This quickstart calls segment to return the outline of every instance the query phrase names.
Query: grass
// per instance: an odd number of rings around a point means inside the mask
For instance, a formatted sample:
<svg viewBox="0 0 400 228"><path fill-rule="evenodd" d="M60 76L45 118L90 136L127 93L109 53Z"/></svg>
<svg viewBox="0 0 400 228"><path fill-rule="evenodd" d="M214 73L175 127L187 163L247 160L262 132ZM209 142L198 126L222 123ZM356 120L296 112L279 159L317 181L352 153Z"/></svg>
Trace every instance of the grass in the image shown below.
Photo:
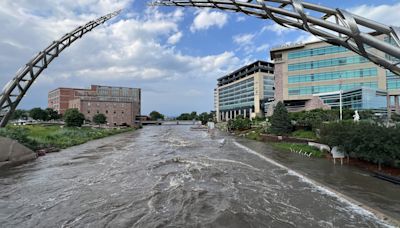
<svg viewBox="0 0 400 228"><path fill-rule="evenodd" d="M8 137L16 140L33 150L52 147L54 148L63 149L73 146L82 144L89 141L102 138L113 135L133 130L133 128L113 129L94 129L86 127L78 128L62 128L59 126L51 126L33 125L31 126L9 126L5 129L1 129L0 136Z"/></svg>
<svg viewBox="0 0 400 228"><path fill-rule="evenodd" d="M300 151L307 154L311 153L311 156L319 158L324 156L324 153L319 150L315 148L304 144L290 143L273 143L271 144L274 148L286 151L290 151L289 152L293 150L296 151Z"/></svg>
<svg viewBox="0 0 400 228"><path fill-rule="evenodd" d="M263 128L259 127L259 128L252 129L248 131L245 135L246 138L249 139L254 140L261 141L261 135L263 132Z"/></svg>
<svg viewBox="0 0 400 228"><path fill-rule="evenodd" d="M292 132L292 134L291 134L293 137L305 139L310 139L317 140L317 138L316 134L312 131L301 130L297 130L297 131Z"/></svg>

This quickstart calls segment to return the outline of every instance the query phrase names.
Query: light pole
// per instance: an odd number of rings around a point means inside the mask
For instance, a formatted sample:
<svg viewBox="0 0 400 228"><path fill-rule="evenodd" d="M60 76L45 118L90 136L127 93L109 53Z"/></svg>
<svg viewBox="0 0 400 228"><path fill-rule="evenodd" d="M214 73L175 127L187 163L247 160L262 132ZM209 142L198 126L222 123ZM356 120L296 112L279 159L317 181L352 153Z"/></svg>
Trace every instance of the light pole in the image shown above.
<svg viewBox="0 0 400 228"><path fill-rule="evenodd" d="M340 121L344 120L343 119L343 107L342 96L343 90L340 90L340 96L339 94L340 104Z"/></svg>

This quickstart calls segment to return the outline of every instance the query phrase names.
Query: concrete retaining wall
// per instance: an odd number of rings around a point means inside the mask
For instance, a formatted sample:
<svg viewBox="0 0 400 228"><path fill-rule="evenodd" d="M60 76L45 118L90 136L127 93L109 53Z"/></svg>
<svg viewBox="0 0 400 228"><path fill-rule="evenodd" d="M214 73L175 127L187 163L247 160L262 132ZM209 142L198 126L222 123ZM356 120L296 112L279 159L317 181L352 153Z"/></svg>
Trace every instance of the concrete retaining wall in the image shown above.
<svg viewBox="0 0 400 228"><path fill-rule="evenodd" d="M24 146L17 142L17 141L2 137L0 137L0 168L6 166L12 166L21 164L28 161L33 160L37 158L37 154L28 148Z"/></svg>

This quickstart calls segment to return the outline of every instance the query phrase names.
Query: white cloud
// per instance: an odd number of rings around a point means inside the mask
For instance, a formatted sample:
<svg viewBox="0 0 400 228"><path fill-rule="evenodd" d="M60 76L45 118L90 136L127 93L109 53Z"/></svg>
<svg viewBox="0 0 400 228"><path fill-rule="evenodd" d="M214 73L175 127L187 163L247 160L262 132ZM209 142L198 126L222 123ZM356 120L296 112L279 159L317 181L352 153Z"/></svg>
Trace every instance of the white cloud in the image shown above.
<svg viewBox="0 0 400 228"><path fill-rule="evenodd" d="M391 25L400 26L399 14L400 10L400 3L397 3L393 5L381 4L383 5L366 5L366 4L355 7L347 10L350 12L363 17L374 20L387 25Z"/></svg>
<svg viewBox="0 0 400 228"><path fill-rule="evenodd" d="M234 43L238 45L248 45L253 43L253 40L255 36L255 34L238 34L240 35L235 35L233 38Z"/></svg>
<svg viewBox="0 0 400 228"><path fill-rule="evenodd" d="M212 27L216 27L221 28L228 22L228 15L222 12L211 11L208 9L202 9L204 10L199 10L195 12L196 16L190 28L191 31L194 32L201 30L206 30Z"/></svg>
<svg viewBox="0 0 400 228"><path fill-rule="evenodd" d="M304 35L301 35L296 39L294 43L308 43L317 41L321 41L321 39L311 34L305 33L302 34Z"/></svg>
<svg viewBox="0 0 400 228"><path fill-rule="evenodd" d="M173 45L178 43L181 39L183 35L183 33L182 32L178 32L169 37L167 43L168 41L168 43Z"/></svg>
<svg viewBox="0 0 400 228"><path fill-rule="evenodd" d="M263 45L256 47L256 52L267 52L269 50L270 46L269 44L263 44Z"/></svg>
<svg viewBox="0 0 400 228"><path fill-rule="evenodd" d="M263 32L268 31L274 32L275 33L279 36L293 31L297 31L295 29L286 27L280 25L275 23L275 24L264 26L261 31Z"/></svg>
<svg viewBox="0 0 400 228"><path fill-rule="evenodd" d="M243 16L239 16L236 18L236 22L241 22L246 21L246 18Z"/></svg>

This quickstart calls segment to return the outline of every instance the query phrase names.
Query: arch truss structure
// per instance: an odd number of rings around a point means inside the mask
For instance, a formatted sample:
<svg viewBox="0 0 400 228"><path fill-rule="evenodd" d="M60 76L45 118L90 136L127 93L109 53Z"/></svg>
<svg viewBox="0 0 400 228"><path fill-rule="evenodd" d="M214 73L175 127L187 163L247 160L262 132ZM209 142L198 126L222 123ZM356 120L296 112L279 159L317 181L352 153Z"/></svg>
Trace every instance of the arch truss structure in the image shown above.
<svg viewBox="0 0 400 228"><path fill-rule="evenodd" d="M60 39L54 42L49 46L38 54L16 73L15 77L5 86L0 96L0 127L5 127L12 114L28 90L37 78L59 54L77 40L95 28L116 16L122 11L120 10L114 12L101 17L75 29L71 32L66 34Z"/></svg>
<svg viewBox="0 0 400 228"><path fill-rule="evenodd" d="M304 2L301 0L159 0L150 4L154 6L171 6L190 7L213 8L229 11L238 12L264 19L270 19L282 26L301 29L314 35L331 44L342 46L368 59L378 65L391 71L397 75L400 75L400 28L386 25L377 22L351 13L342 9L334 9L311 3ZM394 44L394 45L376 37L376 36L386 34ZM383 52L384 56L378 54L373 48Z"/></svg>

